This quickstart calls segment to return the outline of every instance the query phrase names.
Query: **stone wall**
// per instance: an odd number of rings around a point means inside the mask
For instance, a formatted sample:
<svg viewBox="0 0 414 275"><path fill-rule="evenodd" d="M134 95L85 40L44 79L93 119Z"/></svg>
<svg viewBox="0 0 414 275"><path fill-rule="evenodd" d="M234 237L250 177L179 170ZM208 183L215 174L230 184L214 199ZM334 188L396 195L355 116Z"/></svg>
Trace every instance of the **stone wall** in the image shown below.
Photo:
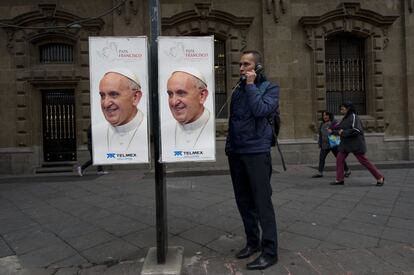
<svg viewBox="0 0 414 275"><path fill-rule="evenodd" d="M368 155L374 161L414 159L414 82L414 23L413 0L390 1L386 0L353 1L349 3L343 1L321 0L310 1L304 0L261 1L241 0L204 1L182 0L161 0L162 35L215 34L226 42L227 87L232 87L238 78L238 63L240 52L246 49L258 49L264 53L264 65L267 77L281 85L281 101L282 123L280 141L287 163L317 163L318 155L315 132L317 128L320 110L325 109L324 50L324 37L339 31L356 32L366 38L368 63L367 115L363 117L367 131ZM88 36L149 35L148 1L133 0L118 8L114 12L79 29L41 33L37 30L0 28L0 55L0 98L8 100L0 110L0 125L5 131L0 132L0 173L30 173L43 164L42 146L41 89L57 87L68 87L74 90L76 99L76 128L78 148L78 163L83 161L89 156L86 152L86 129L90 122L89 60ZM120 1L105 0L85 1L44 1L17 1L3 0L0 4L0 22L28 25L48 24L38 15L57 16L57 22L97 15L117 5ZM39 66L36 62L36 43L42 36L70 38L75 43L76 61L73 65ZM201 169L222 169L227 166L224 151L224 138L227 126L225 118L217 121L217 162L196 164ZM193 169L193 164L168 165L172 169ZM280 164L280 159L276 153L274 160L275 164Z"/></svg>

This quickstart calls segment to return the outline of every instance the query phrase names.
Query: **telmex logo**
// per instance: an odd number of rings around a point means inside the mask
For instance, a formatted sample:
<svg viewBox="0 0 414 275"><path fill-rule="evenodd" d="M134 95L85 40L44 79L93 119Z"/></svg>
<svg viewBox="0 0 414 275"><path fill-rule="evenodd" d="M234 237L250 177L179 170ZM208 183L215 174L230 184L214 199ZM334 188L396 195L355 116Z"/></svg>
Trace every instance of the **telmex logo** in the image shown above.
<svg viewBox="0 0 414 275"><path fill-rule="evenodd" d="M116 153L107 153L107 159L114 158L116 157Z"/></svg>
<svg viewBox="0 0 414 275"><path fill-rule="evenodd" d="M183 151L174 151L174 156L182 156L183 155Z"/></svg>

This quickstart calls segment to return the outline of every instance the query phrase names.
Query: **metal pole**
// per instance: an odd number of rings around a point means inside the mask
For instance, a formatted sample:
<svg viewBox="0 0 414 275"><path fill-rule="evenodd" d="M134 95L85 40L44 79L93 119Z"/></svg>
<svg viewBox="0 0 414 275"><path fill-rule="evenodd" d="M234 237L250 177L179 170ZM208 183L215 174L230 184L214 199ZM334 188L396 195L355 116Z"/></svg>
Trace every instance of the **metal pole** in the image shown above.
<svg viewBox="0 0 414 275"><path fill-rule="evenodd" d="M164 264L166 260L167 248L168 248L167 229L166 193L165 172L165 166L158 161L160 154L160 150L161 146L160 141L159 115L158 100L158 43L157 39L160 34L160 17L159 0L150 0L150 63L150 77L152 116L152 128L155 176L156 208L156 227L157 249L157 260L158 264Z"/></svg>

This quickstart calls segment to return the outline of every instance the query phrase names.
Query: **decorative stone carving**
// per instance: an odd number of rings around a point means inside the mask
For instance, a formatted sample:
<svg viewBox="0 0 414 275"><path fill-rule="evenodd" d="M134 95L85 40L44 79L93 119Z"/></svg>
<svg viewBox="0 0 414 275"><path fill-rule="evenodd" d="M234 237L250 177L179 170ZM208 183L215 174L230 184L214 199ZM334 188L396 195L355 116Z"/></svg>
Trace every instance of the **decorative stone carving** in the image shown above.
<svg viewBox="0 0 414 275"><path fill-rule="evenodd" d="M383 98L383 93L377 91L382 91L383 83L383 72L382 55L383 50L388 44L388 28L399 16L384 16L373 11L361 9L359 3L342 3L336 9L319 16L304 16L298 21L304 28L306 39L306 44L313 52L313 64L314 80L314 106L326 106L326 92L321 94L320 89L326 89L326 82L325 73L318 70L318 64L325 64L325 38L338 33L347 32L357 34L361 37L371 39L372 43L368 43L367 52L372 55L369 66L376 69L368 74L367 78L371 79L372 84L368 93L373 102L374 108L373 112L370 112L370 117L366 120L370 120L368 131L383 132L385 128L384 123L378 123L383 117L383 104L378 104ZM318 107L315 113L320 113L325 107ZM317 118L315 115L315 122Z"/></svg>
<svg viewBox="0 0 414 275"><path fill-rule="evenodd" d="M281 16L281 14L285 14L286 12L285 4L283 0L266 0L266 12L273 15L274 22L277 23L278 23Z"/></svg>
<svg viewBox="0 0 414 275"><path fill-rule="evenodd" d="M128 1L122 0L114 0L114 6L120 5L119 6L116 10L118 15L120 16L123 15L124 17L125 23L126 25L130 25L131 21L131 17L138 14L138 8L137 0L126 0Z"/></svg>

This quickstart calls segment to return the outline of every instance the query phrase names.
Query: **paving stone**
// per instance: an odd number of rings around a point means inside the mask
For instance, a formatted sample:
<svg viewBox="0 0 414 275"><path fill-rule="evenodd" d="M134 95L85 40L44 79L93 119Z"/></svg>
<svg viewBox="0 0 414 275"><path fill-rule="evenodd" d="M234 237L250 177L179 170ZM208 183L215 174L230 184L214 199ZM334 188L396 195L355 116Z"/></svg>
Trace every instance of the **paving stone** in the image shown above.
<svg viewBox="0 0 414 275"><path fill-rule="evenodd" d="M284 207L280 207L276 212L276 217L284 218L285 217L292 220L301 220L307 215L307 211L303 211L295 209L286 208Z"/></svg>
<svg viewBox="0 0 414 275"><path fill-rule="evenodd" d="M58 261L54 263L47 267L50 268L59 269L64 268L77 267L82 265L88 263L87 259L85 259L82 255L78 254L76 254L74 255L69 257L62 260Z"/></svg>
<svg viewBox="0 0 414 275"><path fill-rule="evenodd" d="M28 217L23 217L21 216L19 217L7 219L7 223L6 221L2 221L0 229L0 234L4 234L8 233L27 228L38 225L37 223Z"/></svg>
<svg viewBox="0 0 414 275"><path fill-rule="evenodd" d="M414 244L414 234L413 230L400 229L394 228L386 227L381 237L382 238L384 239L396 241L404 243Z"/></svg>
<svg viewBox="0 0 414 275"><path fill-rule="evenodd" d="M146 248L156 246L156 229L153 227L148 227L146 228L129 234L122 237L123 239L136 246L142 248Z"/></svg>
<svg viewBox="0 0 414 275"><path fill-rule="evenodd" d="M328 252L325 252L329 257L339 265L343 267L347 272L358 271L359 274L392 274L398 271L399 269L398 267L394 267L388 263L383 261L374 254L368 250L364 249L355 250L354 248L349 250L336 250Z"/></svg>
<svg viewBox="0 0 414 275"><path fill-rule="evenodd" d="M52 269L36 268L24 268L20 270L15 274L18 275L54 275L54 274L56 271Z"/></svg>
<svg viewBox="0 0 414 275"><path fill-rule="evenodd" d="M356 206L358 202L352 201L345 201L334 199L328 199L320 206L325 207L329 207L337 209L351 210Z"/></svg>
<svg viewBox="0 0 414 275"><path fill-rule="evenodd" d="M111 215L112 213L109 211L105 209L98 207L93 206L89 206L85 208L72 209L70 212L73 215L84 221L89 221L92 217L95 219L103 218Z"/></svg>
<svg viewBox="0 0 414 275"><path fill-rule="evenodd" d="M216 251L214 251L209 248L196 243L182 238L178 236L170 236L168 240L168 245L171 246L180 246L184 247L184 256L187 257L192 257L198 255L210 255L216 253Z"/></svg>
<svg viewBox="0 0 414 275"><path fill-rule="evenodd" d="M412 230L414 231L414 220L401 218L395 217L390 217L388 221L387 226L392 227L403 229ZM414 232L413 233L414 235Z"/></svg>
<svg viewBox="0 0 414 275"><path fill-rule="evenodd" d="M413 210L414 208L412 204L399 202L400 203L396 203L392 210L392 211L391 215L397 217L413 220L414 220L414 212Z"/></svg>
<svg viewBox="0 0 414 275"><path fill-rule="evenodd" d="M95 225L117 236L123 236L129 233L131 233L148 227L148 225L135 221L129 218L123 217L119 215L115 214L114 214L107 217L94 221Z"/></svg>
<svg viewBox="0 0 414 275"><path fill-rule="evenodd" d="M90 262L96 264L100 264L108 262L112 263L121 261L122 260L130 260L135 259L144 255L143 251L137 247L132 245L124 240L116 239L103 244L98 245L89 249L82 251L81 254L83 256Z"/></svg>
<svg viewBox="0 0 414 275"><path fill-rule="evenodd" d="M392 211L391 208L376 206L364 203L365 202L361 202L355 207L354 211L365 212L370 213L378 215L383 215L385 216L390 215L391 211Z"/></svg>
<svg viewBox="0 0 414 275"><path fill-rule="evenodd" d="M320 275L316 269L306 260L297 252L288 252L279 256L279 262L274 266L270 269L265 271L265 274L299 274L316 275ZM257 272L251 274L261 274Z"/></svg>
<svg viewBox="0 0 414 275"><path fill-rule="evenodd" d="M27 267L46 267L54 263L75 255L78 253L72 248L66 245L61 244L59 245L52 245L33 250L25 254L19 256L22 266Z"/></svg>
<svg viewBox="0 0 414 275"><path fill-rule="evenodd" d="M66 239L67 243L74 247L77 251L81 251L107 242L116 238L115 236L103 230L98 230L96 231L95 231L78 236L72 238Z"/></svg>
<svg viewBox="0 0 414 275"><path fill-rule="evenodd" d="M380 225L376 225L368 223L365 223L348 219L344 219L338 226L341 230L353 232L374 237L379 237L381 236L384 229L384 227Z"/></svg>
<svg viewBox="0 0 414 275"><path fill-rule="evenodd" d="M215 228L226 232L230 232L234 229L239 227L243 224L240 218L238 219L230 217L224 216L214 216L216 217L211 217L205 221L201 222L204 224Z"/></svg>
<svg viewBox="0 0 414 275"><path fill-rule="evenodd" d="M245 238L241 236L229 234L224 234L220 236L219 237L219 238L207 244L207 247L218 252L219 253L225 255L235 255L238 251L244 247L245 243Z"/></svg>
<svg viewBox="0 0 414 275"><path fill-rule="evenodd" d="M82 221L75 217L68 215L64 215L62 214L58 216L53 216L42 220L38 220L38 222L42 224L42 226L43 226L54 232L60 232L69 228L75 224L83 223L82 222Z"/></svg>
<svg viewBox="0 0 414 275"><path fill-rule="evenodd" d="M334 215L333 213L327 213L329 214L318 212L319 211L314 211L310 213L303 217L303 221L305 221L311 223L315 223L318 225L331 227L335 225L339 224L343 217Z"/></svg>
<svg viewBox="0 0 414 275"><path fill-rule="evenodd" d="M316 239L288 232L280 232L278 238L279 247L285 249L292 251L294 251L302 249L309 249L318 247L320 245L321 241Z"/></svg>
<svg viewBox="0 0 414 275"><path fill-rule="evenodd" d="M1 237L0 235L0 258L7 257L5 256L10 256L16 254L11 249Z"/></svg>
<svg viewBox="0 0 414 275"><path fill-rule="evenodd" d="M347 247L354 248L358 248L375 247L378 243L379 239L374 237L366 236L351 232L348 232L336 229L335 231L334 229L326 239L326 241L333 243L339 244Z"/></svg>
<svg viewBox="0 0 414 275"><path fill-rule="evenodd" d="M373 213L367 212L362 212L358 210L353 210L345 217L348 219L352 220L357 221L384 226L387 222L390 216L386 215L381 215Z"/></svg>
<svg viewBox="0 0 414 275"><path fill-rule="evenodd" d="M333 250L344 249L347 247L342 245L332 243L325 241L321 241L320 245L316 248L323 251L328 250Z"/></svg>
<svg viewBox="0 0 414 275"><path fill-rule="evenodd" d="M319 206L313 210L315 210L317 212L324 214L333 215L339 217L344 217L348 215L351 210L351 209L338 208L334 208L330 206L322 205L323 206Z"/></svg>
<svg viewBox="0 0 414 275"><path fill-rule="evenodd" d="M54 275L78 275L78 273L79 269L75 267L70 267L66 268L62 268L58 269Z"/></svg>
<svg viewBox="0 0 414 275"><path fill-rule="evenodd" d="M10 247L15 251L17 255L21 255L34 250L37 250L44 247L49 246L58 246L65 243L60 239L58 238L53 234L49 232L44 232L42 231L35 235L33 235L27 238L16 240L18 241L13 241L9 243Z"/></svg>
<svg viewBox="0 0 414 275"><path fill-rule="evenodd" d="M321 203L319 202L305 202L293 200L291 200L284 204L283 203L283 208L300 210L307 209L308 211L312 211L315 208Z"/></svg>
<svg viewBox="0 0 414 275"><path fill-rule="evenodd" d="M399 271L407 272L408 275L410 271L414 271L413 265L414 259L414 251L413 246L403 245L395 245L393 246L388 246L377 248L373 248L367 249L372 253L378 257L381 261L385 262L394 267L398 267Z"/></svg>
<svg viewBox="0 0 414 275"><path fill-rule="evenodd" d="M222 235L223 232L215 228L206 226L204 225L199 225L180 234L179 236L186 239L196 242L196 243L204 245L218 238Z"/></svg>
<svg viewBox="0 0 414 275"><path fill-rule="evenodd" d="M125 262L121 262L120 264L112 266L107 268L103 274L104 275L120 275L118 274L127 275L135 275L140 274L143 264L142 262L136 261L127 261Z"/></svg>
<svg viewBox="0 0 414 275"><path fill-rule="evenodd" d="M78 273L80 275L90 275L101 274L105 274L105 273L108 268L106 265L97 265L89 268L80 270Z"/></svg>
<svg viewBox="0 0 414 275"><path fill-rule="evenodd" d="M315 239L320 240L324 240L329 234L332 230L334 228L330 227L327 227L318 225L315 223L309 223L303 222L299 221L301 222L296 222L288 227L287 227L285 231L298 234Z"/></svg>
<svg viewBox="0 0 414 275"><path fill-rule="evenodd" d="M337 262L327 255L326 252L330 250L303 250L295 253L297 255L309 266L312 270L318 274L345 274L346 272L341 265L338 265Z"/></svg>
<svg viewBox="0 0 414 275"><path fill-rule="evenodd" d="M198 225L198 223L195 223L186 219L180 218L172 218L170 217L168 221L168 231L172 234L179 234Z"/></svg>
<svg viewBox="0 0 414 275"><path fill-rule="evenodd" d="M66 239L84 235L93 232L97 230L97 227L93 225L88 224L85 222L80 222L82 223L72 224L68 225L67 227L60 230L54 230L54 233L58 235L60 237L64 239Z"/></svg>

